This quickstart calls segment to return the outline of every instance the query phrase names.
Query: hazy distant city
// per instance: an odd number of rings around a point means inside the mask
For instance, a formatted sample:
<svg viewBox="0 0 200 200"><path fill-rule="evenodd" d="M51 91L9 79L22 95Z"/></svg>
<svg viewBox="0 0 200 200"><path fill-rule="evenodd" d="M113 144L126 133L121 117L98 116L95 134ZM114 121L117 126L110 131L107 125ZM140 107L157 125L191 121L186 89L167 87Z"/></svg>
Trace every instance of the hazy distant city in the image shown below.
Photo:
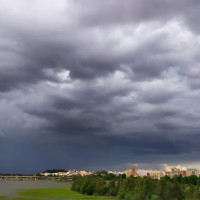
<svg viewBox="0 0 200 200"><path fill-rule="evenodd" d="M103 172L117 176L124 174L126 175L126 177L132 176L137 177L143 177L145 176L150 177L154 179L160 179L161 177L168 176L172 177L179 176L188 177L194 175L200 177L200 171L197 169L186 169L175 167L171 167L170 170L162 170L164 171L158 170L139 169L133 168L129 168L124 171L109 171L103 170ZM57 177L67 176L71 177L72 176L81 176L96 175L97 173L96 171L92 171L80 170L80 171L73 169L75 170L60 170L62 171L56 170L47 170L38 174L38 175L45 176L59 176ZM104 175L102 174L106 175L104 173L101 174ZM50 172L53 171L55 172Z"/></svg>

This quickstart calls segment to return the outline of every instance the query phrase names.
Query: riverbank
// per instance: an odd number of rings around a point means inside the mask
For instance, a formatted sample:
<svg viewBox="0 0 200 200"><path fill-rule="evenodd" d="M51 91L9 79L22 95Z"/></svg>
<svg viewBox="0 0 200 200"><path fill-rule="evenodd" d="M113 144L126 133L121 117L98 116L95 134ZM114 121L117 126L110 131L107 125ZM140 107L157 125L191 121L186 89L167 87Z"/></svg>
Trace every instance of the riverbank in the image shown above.
<svg viewBox="0 0 200 200"><path fill-rule="evenodd" d="M13 181L1 180L0 183L0 196L2 196L15 195L17 190L31 189L48 188L58 188L64 186L71 186L71 183L69 182L65 182L47 181Z"/></svg>
<svg viewBox="0 0 200 200"><path fill-rule="evenodd" d="M76 199L83 200L99 200L97 199L104 200L112 200L114 199L110 197L94 196L84 195L77 192L72 191L71 188L71 183L67 182L63 182L43 181L1 181L0 184L0 200L6 200L10 199L15 200L51 200L55 199L60 200L67 200L71 199L78 200Z"/></svg>

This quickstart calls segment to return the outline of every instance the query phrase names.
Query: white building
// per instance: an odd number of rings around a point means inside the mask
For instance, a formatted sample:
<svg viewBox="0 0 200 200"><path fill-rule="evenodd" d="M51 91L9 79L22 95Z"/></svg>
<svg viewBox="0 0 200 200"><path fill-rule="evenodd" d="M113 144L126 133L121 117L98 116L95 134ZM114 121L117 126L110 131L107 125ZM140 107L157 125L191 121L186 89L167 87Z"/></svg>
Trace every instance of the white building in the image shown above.
<svg viewBox="0 0 200 200"><path fill-rule="evenodd" d="M199 170L193 169L188 169L186 172L186 176L189 176L194 175L199 176Z"/></svg>

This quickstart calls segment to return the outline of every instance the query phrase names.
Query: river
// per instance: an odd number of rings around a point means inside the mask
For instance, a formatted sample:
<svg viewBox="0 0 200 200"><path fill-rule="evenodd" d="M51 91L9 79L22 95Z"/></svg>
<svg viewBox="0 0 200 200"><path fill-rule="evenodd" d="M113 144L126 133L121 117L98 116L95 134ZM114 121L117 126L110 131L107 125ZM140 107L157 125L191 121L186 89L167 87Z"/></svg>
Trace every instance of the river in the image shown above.
<svg viewBox="0 0 200 200"><path fill-rule="evenodd" d="M0 183L0 196L5 196L3 195L10 196L16 195L16 190L25 189L43 188L54 188L64 186L71 186L71 183L69 182L63 182L45 181L15 181L1 180Z"/></svg>

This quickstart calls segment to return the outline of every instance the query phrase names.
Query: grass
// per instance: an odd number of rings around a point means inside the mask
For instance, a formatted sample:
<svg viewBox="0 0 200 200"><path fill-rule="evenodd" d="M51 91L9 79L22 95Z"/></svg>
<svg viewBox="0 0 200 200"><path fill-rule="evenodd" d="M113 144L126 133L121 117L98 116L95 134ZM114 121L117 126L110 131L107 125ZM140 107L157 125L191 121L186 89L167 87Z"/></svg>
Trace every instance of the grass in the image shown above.
<svg viewBox="0 0 200 200"><path fill-rule="evenodd" d="M20 197L15 198L12 200L48 200L49 197L49 200L55 199L54 198L59 200L60 199L65 200L69 199L78 200L114 200L114 198L110 197L95 196L83 195L79 193L72 191L69 186L65 186L67 187L55 188L48 188L32 189L28 189L23 191L19 191L16 193L18 193ZM2 198L0 195L0 200L7 200L8 198L2 196Z"/></svg>
<svg viewBox="0 0 200 200"><path fill-rule="evenodd" d="M7 199L16 200L45 200L41 198L33 198L29 197L25 198L21 197L16 197L18 198L5 198L1 200L9 200Z"/></svg>

